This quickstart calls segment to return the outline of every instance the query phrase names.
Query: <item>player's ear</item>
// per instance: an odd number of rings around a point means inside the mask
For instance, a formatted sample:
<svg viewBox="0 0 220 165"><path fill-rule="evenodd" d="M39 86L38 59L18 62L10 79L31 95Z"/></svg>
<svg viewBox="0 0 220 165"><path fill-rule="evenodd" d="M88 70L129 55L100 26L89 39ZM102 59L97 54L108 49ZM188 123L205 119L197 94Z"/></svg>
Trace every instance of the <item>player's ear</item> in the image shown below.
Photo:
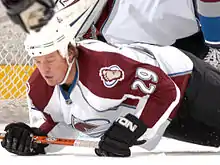
<svg viewBox="0 0 220 165"><path fill-rule="evenodd" d="M78 57L78 53L79 55L77 47L74 47L71 43L70 45L69 43L68 48L69 62L72 62L73 59Z"/></svg>

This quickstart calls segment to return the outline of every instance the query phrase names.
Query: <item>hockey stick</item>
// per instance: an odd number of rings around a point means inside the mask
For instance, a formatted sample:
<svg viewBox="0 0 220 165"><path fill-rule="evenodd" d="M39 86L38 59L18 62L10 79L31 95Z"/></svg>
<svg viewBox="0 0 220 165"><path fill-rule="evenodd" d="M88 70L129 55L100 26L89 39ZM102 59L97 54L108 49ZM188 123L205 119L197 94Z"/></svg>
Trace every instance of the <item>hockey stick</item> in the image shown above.
<svg viewBox="0 0 220 165"><path fill-rule="evenodd" d="M34 136L33 138L34 142L44 144L53 144L69 146L87 147L93 148L97 148L98 146L98 142L96 141L88 141L84 140L70 139L58 138L42 136ZM0 139L3 139L5 135L5 133L0 133Z"/></svg>

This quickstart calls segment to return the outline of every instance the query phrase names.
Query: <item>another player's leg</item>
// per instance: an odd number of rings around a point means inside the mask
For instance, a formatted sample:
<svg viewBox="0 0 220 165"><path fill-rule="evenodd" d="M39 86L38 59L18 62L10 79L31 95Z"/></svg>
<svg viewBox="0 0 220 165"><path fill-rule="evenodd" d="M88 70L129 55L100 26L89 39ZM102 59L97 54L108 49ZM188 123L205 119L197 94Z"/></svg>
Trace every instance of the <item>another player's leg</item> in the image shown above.
<svg viewBox="0 0 220 165"><path fill-rule="evenodd" d="M218 147L220 144L220 72L210 65L199 59L190 53L185 52L189 58L194 62L194 66L193 72L181 106L179 110L177 115L166 130L165 136L173 138L180 140L198 144L209 146L213 146Z"/></svg>

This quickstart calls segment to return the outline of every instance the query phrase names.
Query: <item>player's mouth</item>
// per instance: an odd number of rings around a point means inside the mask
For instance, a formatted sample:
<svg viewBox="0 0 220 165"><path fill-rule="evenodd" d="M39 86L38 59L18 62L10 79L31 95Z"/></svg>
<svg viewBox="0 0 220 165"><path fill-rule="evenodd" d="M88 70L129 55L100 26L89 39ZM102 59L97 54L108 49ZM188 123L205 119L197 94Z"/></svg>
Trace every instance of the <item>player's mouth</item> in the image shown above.
<svg viewBox="0 0 220 165"><path fill-rule="evenodd" d="M54 77L52 76L45 76L46 79L52 79Z"/></svg>

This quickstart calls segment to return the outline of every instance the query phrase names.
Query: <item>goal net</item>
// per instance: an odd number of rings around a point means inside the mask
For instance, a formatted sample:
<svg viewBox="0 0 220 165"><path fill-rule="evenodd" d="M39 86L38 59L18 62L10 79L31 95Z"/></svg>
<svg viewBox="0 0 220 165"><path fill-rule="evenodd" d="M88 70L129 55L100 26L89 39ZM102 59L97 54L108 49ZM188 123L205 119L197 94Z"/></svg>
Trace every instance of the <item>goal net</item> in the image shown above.
<svg viewBox="0 0 220 165"><path fill-rule="evenodd" d="M26 95L26 82L30 76L34 69L33 63L25 51L24 48L23 42L25 38L25 34L18 25L13 24L8 18L5 13L0 3L0 42L1 40L0 47L0 111L1 115L0 122L5 119L8 123L8 114L17 116L17 118L24 118L23 113L27 112Z"/></svg>

